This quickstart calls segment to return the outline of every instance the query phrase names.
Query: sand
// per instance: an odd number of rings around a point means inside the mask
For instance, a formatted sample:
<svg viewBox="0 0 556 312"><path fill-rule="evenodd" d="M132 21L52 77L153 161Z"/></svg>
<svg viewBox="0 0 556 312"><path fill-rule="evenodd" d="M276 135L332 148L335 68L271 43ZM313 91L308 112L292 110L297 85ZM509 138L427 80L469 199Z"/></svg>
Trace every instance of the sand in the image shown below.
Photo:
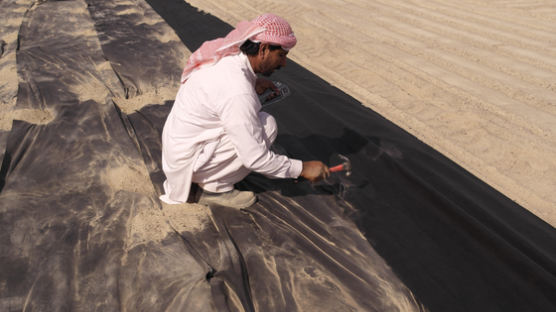
<svg viewBox="0 0 556 312"><path fill-rule="evenodd" d="M531 1L430 1L298 0L282 1L260 0L249 1L191 0L192 5L233 25L242 20L251 19L261 13L272 12L286 18L291 24L298 38L298 45L290 52L290 58L350 95L434 148L485 182L552 225L556 226L556 96L556 3L547 0Z"/></svg>

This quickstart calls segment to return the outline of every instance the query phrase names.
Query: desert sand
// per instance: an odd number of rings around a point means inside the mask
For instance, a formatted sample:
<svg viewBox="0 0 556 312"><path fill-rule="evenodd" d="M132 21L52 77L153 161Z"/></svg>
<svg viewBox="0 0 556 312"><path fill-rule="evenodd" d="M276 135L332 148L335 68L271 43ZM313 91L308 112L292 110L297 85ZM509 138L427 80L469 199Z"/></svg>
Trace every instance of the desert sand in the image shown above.
<svg viewBox="0 0 556 312"><path fill-rule="evenodd" d="M290 58L377 112L437 150L485 182L552 225L556 225L556 76L556 3L547 0L533 1L429 1L299 0L281 1L259 0L250 1L190 0L191 4L233 25L239 21L251 19L261 13L272 12L290 21L299 43L290 53Z"/></svg>

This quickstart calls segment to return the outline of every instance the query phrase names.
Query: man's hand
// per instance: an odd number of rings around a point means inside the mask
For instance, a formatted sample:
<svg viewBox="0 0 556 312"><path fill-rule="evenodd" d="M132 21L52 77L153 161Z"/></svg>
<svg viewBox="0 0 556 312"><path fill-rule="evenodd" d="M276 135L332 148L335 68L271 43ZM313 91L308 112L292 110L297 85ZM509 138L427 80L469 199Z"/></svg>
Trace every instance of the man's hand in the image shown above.
<svg viewBox="0 0 556 312"><path fill-rule="evenodd" d="M312 182L316 182L327 178L330 174L329 169L325 164L320 161L303 161L303 168L300 176Z"/></svg>
<svg viewBox="0 0 556 312"><path fill-rule="evenodd" d="M267 89L271 89L274 90L274 95L277 95L279 91L272 81L261 77L258 77L255 84L255 89L256 93L260 95L266 91Z"/></svg>

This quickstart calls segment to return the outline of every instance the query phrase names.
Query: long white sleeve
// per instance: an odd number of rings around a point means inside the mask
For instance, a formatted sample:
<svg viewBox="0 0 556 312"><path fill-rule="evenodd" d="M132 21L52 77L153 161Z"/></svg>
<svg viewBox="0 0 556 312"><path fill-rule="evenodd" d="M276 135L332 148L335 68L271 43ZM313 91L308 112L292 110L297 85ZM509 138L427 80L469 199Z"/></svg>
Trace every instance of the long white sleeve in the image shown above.
<svg viewBox="0 0 556 312"><path fill-rule="evenodd" d="M258 117L260 105L257 98L254 97L253 93L234 96L217 108L219 116L226 134L235 146L237 152L245 167L251 170L271 177L282 178L295 178L300 175L302 168L302 161L291 159L285 156L276 154L270 151L265 140L263 128Z"/></svg>

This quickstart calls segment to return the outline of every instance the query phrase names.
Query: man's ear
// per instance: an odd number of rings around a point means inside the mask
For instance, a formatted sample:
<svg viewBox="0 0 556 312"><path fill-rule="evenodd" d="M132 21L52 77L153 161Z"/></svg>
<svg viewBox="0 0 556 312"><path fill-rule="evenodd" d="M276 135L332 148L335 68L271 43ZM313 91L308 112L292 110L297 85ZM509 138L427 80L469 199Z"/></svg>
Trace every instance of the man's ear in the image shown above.
<svg viewBox="0 0 556 312"><path fill-rule="evenodd" d="M259 54L264 58L265 55L266 57L266 53L269 49L269 44L265 43L261 43L259 49Z"/></svg>

